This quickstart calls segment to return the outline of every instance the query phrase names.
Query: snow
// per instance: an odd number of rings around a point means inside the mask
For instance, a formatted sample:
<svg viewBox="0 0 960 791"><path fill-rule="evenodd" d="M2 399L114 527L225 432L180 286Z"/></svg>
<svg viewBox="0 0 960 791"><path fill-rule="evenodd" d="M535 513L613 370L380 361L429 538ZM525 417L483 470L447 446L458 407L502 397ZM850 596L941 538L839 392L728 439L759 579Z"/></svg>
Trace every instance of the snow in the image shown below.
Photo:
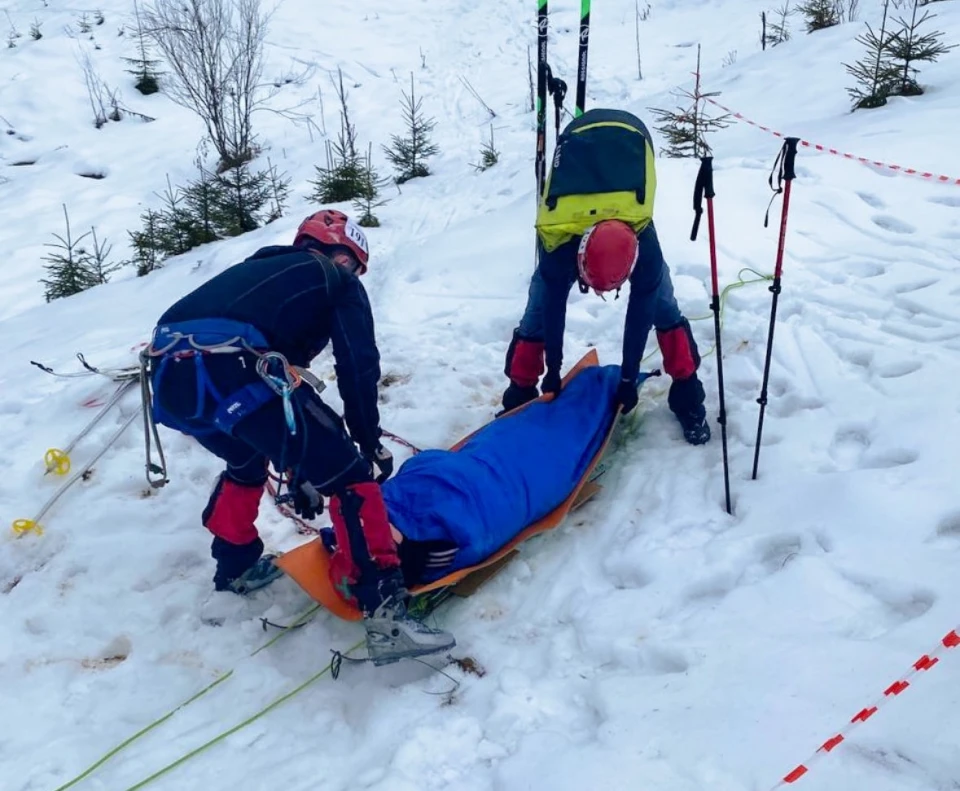
<svg viewBox="0 0 960 791"><path fill-rule="evenodd" d="M644 387L640 420L602 494L470 599L454 602L438 616L485 675L446 667L449 679L415 663L380 669L348 665L148 786L155 789L252 788L413 790L624 789L766 791L871 702L958 623L960 514L956 491L960 364L960 190L801 149L793 194L759 479L750 478L771 293L761 284L731 291L723 323L734 516L724 513L714 354L702 363L716 440L699 449L683 444L660 379ZM190 440L163 429L172 483L146 497L138 421L44 520L44 536L0 536L0 789L51 791L229 669L233 676L114 757L75 787L85 790L128 788L296 687L361 638L360 627L321 615L266 650L259 617L290 623L309 603L287 579L245 602L212 592L208 537L197 518L221 465ZM412 69L442 152L430 178L408 183L379 212L384 227L370 232L373 263L367 278L389 387L382 388L383 427L424 447L446 447L491 417L503 387L502 356L524 303L533 247L533 115L525 109L527 49L534 47L533 2L356 2L287 0L271 21L268 76L309 72L272 101L276 110L299 104L336 129L330 72L342 67L362 144L386 142L401 124L397 102ZM260 246L288 239L307 211L313 165L323 160L323 134L266 112L256 120L273 162L292 175L295 199L282 219L247 236L198 248L143 279L127 267L105 286L47 305L39 281L51 232L62 232L62 202L77 233L95 225L122 257L127 234L166 183L190 179L201 124L162 95L140 97L123 72L133 3L105 0L95 43L66 35L79 10L10 0L3 7L24 36L0 56L0 241L8 257L0 272L0 509L4 521L32 517L61 481L42 474L45 449L65 446L97 411L81 404L113 392L106 380L49 378L28 361L77 371L76 351L98 366L130 365L164 306ZM703 43L705 85L724 103L761 124L873 159L960 177L949 131L960 124L960 50L922 70L926 94L850 115L842 63L858 57L857 22L759 51L757 4L733 0L657 0L642 27L644 81L635 78L633 2L598 0L593 10L588 106L617 106L648 117L693 70L697 43ZM924 791L957 787L960 657L949 652L796 783L806 790ZM741 123L714 137L721 284L733 282L742 268L772 272L780 202L761 226L779 139ZM688 241L696 162L660 159L656 218L682 308L690 317L709 317L709 263L705 226L696 245ZM595 344L604 361L617 362L625 304L572 294L565 351L568 363ZM157 119L92 125L76 55L84 50L127 106ZM552 2L551 65L574 87L578 3ZM132 392L72 453L78 469L139 405ZM267 543L284 550L304 540L265 498L258 524ZM491 108L501 162L485 174L471 168L492 122L458 77L467 78ZM957 40L960 7L938 2L936 25ZM702 352L713 348L711 320L693 322ZM44 23L41 41L25 35L34 17ZM332 376L326 354L313 371Z"/></svg>

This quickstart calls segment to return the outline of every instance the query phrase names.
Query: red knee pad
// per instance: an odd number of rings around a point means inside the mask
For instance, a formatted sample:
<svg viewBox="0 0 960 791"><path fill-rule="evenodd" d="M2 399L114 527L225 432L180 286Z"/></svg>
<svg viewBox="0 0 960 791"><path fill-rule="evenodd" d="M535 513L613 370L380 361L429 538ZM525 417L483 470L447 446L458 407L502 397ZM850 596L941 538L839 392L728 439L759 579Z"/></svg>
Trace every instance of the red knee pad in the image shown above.
<svg viewBox="0 0 960 791"><path fill-rule="evenodd" d="M221 474L202 516L202 523L213 534L232 544L240 545L249 543L259 538L255 524L263 491L263 485L246 486L235 483Z"/></svg>
<svg viewBox="0 0 960 791"><path fill-rule="evenodd" d="M682 324L667 330L657 330L657 336L663 359L665 372L675 380L684 380L692 377L700 365L700 356L688 322L684 320Z"/></svg>
<svg viewBox="0 0 960 791"><path fill-rule="evenodd" d="M379 485L371 481L349 486L343 495L334 495L330 500L330 510L337 547L331 559L330 573L335 585L347 584L352 585L359 581L360 571L354 552L361 541L370 560L381 570L399 567L400 563L397 547L392 535L386 509ZM351 535L355 539L351 544Z"/></svg>
<svg viewBox="0 0 960 791"><path fill-rule="evenodd" d="M545 369L544 356L545 345L543 341L538 341L519 338L515 335L508 350L507 357L507 375L511 381L521 387L527 387L536 386Z"/></svg>

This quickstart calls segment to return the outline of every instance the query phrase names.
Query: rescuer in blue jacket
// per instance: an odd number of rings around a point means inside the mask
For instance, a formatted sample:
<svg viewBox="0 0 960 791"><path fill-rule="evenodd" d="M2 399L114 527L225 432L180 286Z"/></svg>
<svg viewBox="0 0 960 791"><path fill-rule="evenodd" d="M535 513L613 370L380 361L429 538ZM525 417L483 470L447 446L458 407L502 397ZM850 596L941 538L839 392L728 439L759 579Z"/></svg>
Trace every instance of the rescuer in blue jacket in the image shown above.
<svg viewBox="0 0 960 791"><path fill-rule="evenodd" d="M212 556L216 560L215 589L243 594L267 585L282 574L265 550L254 523L268 476L268 463L287 477L294 510L310 520L323 510L323 497L329 497L335 542L330 565L333 584L355 599L365 618L369 654L378 664L451 648L454 638L410 619L405 612L408 597L379 484L392 474L393 458L381 444L378 405L379 355L370 303L358 276L366 271L370 253L362 230L340 212L327 210L311 215L300 225L293 245L265 247L200 286L167 309L159 320L149 351L154 420L189 435L226 463L201 518L213 535ZM305 368L328 344L332 346L338 385L344 405L344 419L322 401Z"/></svg>

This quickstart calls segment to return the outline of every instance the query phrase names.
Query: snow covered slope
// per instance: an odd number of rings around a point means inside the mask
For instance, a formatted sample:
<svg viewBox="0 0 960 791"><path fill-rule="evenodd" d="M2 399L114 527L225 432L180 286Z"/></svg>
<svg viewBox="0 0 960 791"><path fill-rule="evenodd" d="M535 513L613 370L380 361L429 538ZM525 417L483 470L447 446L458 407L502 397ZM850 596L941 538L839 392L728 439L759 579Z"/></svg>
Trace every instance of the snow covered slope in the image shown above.
<svg viewBox="0 0 960 791"><path fill-rule="evenodd" d="M772 787L960 622L960 496L957 492L960 360L960 190L801 149L795 182L759 481L749 480L770 296L763 284L732 290L723 319L735 516L724 513L719 437L704 448L687 447L667 407L663 380L645 387L642 419L603 495L472 598L444 609L439 618L487 673L480 677L448 667L454 682L415 664L381 669L345 667L338 681L324 678L266 716L150 784L153 789L357 789L763 791ZM323 615L255 657L246 657L265 640L259 616L287 622L305 607L304 597L287 580L245 603L211 591L208 537L197 519L220 465L185 437L163 432L173 482L157 496L143 497L141 435L137 425L48 516L44 536L0 537L0 789L51 791L230 668L234 675L99 768L75 788L125 790L295 687L360 638L360 629ZM533 245L533 114L527 111L527 52L534 47L533 2L389 1L289 0L278 8L270 29L270 78L312 68L305 85L284 87L274 106L304 105L336 129L329 70L343 68L361 141L384 142L401 127L397 99L413 69L442 152L430 178L409 183L381 211L368 281L388 385L382 389L383 426L425 447L444 447L492 416L502 390L502 355L524 303ZM43 451L66 444L96 411L82 404L112 389L95 379L53 380L28 361L74 370L78 350L98 365L130 364L165 305L261 245L289 239L305 213L313 165L323 161L322 137L267 112L256 123L273 161L292 175L296 198L285 217L264 229L191 252L144 279L127 270L107 285L46 306L39 283L45 250L67 204L76 230L95 226L119 248L166 182L188 179L201 125L162 96L139 97L123 73L132 3L106 0L94 42L65 35L84 9L7 0L4 7L24 37L0 53L0 309L0 518L30 518L60 482L43 476ZM706 85L724 104L780 131L875 159L960 176L951 131L960 125L960 50L921 72L927 95L850 115L842 63L858 57L859 24L843 25L760 52L756 3L733 0L656 0L642 28L644 80L635 79L634 4L626 0L594 1L588 106L618 106L645 116L689 77L702 42ZM795 784L810 791L926 791L960 784L960 654L944 659ZM766 178L781 141L753 127L737 124L714 138L721 281L734 282L740 269L773 270L779 202L765 230ZM709 317L707 235L688 241L695 162L660 159L657 222L682 306L689 317ZM573 294L568 319L567 360L596 344L604 361L617 361L625 304ZM77 55L84 50L127 105L158 120L91 126ZM551 64L573 86L577 3L551 1ZM491 107L502 162L483 174L470 167L489 131L487 113L460 81L462 75ZM269 544L288 549L302 539L265 499L259 525ZM72 454L79 466L138 405L134 394ZM931 6L951 39L960 40L960 7L948 1ZM715 359L703 359L711 416L716 415ZM693 323L703 353L712 348L712 321ZM25 36L34 17L44 23L42 40ZM332 373L326 355L313 366L321 377Z"/></svg>

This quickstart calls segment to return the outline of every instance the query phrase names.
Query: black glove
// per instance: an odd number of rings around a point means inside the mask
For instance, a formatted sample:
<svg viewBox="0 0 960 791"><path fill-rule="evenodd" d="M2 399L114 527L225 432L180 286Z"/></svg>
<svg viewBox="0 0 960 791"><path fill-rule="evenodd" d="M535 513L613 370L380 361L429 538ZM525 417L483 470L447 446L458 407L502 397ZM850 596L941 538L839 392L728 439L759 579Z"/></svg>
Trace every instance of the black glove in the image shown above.
<svg viewBox="0 0 960 791"><path fill-rule="evenodd" d="M552 394L559 397L562 387L561 378L559 372L555 370L548 370L541 385L541 390L543 394Z"/></svg>
<svg viewBox="0 0 960 791"><path fill-rule="evenodd" d="M394 469L394 462L392 454L385 448L379 444L374 448L363 452L364 457L370 464L375 466L379 471L379 475L375 475L375 481L380 485L390 478Z"/></svg>
<svg viewBox="0 0 960 791"><path fill-rule="evenodd" d="M622 412L626 414L633 410L637 405L639 399L637 386L635 381L630 379L621 379L616 394L615 403L622 408Z"/></svg>
<svg viewBox="0 0 960 791"><path fill-rule="evenodd" d="M296 485L286 497L289 501L297 515L306 520L312 520L324 512L324 501L322 496L309 481Z"/></svg>
<svg viewBox="0 0 960 791"><path fill-rule="evenodd" d="M535 385L523 387L512 382L502 396L503 411L497 415L509 412L537 398L539 394Z"/></svg>

